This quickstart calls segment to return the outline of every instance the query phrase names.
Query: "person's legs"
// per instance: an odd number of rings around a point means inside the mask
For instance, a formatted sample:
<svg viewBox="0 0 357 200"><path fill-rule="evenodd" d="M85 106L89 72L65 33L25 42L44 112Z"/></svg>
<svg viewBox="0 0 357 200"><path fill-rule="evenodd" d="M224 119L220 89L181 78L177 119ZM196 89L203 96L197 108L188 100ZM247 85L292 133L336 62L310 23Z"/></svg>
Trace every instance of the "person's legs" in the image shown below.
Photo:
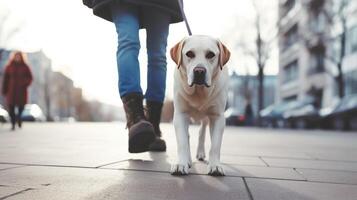
<svg viewBox="0 0 357 200"><path fill-rule="evenodd" d="M143 9L143 24L146 29L147 35L147 50L148 62L147 85L147 89L145 95L146 100L158 102L162 102L164 101L166 85L166 64L167 66L166 55L167 39L169 31L170 17L169 13L157 9L159 8L145 7Z"/></svg>
<svg viewBox="0 0 357 200"><path fill-rule="evenodd" d="M22 120L21 116L24 109L24 105L20 105L19 107L18 105L18 109L17 118L18 125L21 129L22 125Z"/></svg>
<svg viewBox="0 0 357 200"><path fill-rule="evenodd" d="M16 117L15 111L15 107L14 105L10 105L8 106L9 112L9 114L11 122L12 128L10 129L14 130L15 129Z"/></svg>
<svg viewBox="0 0 357 200"><path fill-rule="evenodd" d="M139 16L139 7L133 4L114 2L112 5L112 15L118 36L118 43L117 58L119 81L118 83L120 96L123 103L127 121L127 126L129 130L129 152L136 153L144 152L149 150L149 146L155 139L154 129L151 123L147 121L144 115L142 90L140 86L140 74L138 56L140 47L139 34L140 23Z"/></svg>
<svg viewBox="0 0 357 200"><path fill-rule="evenodd" d="M131 93L138 93L142 94L142 90L140 86L140 71L138 57L140 48L139 33L140 24L139 19L139 8L135 5L124 3L112 3L112 15L118 37L117 58L118 75L119 79L118 83L119 91L121 97Z"/></svg>
<svg viewBox="0 0 357 200"><path fill-rule="evenodd" d="M156 8L148 7L143 8L143 24L146 29L147 35L147 50L148 62L147 85L147 89L145 94L147 109L147 118L153 125L156 137L155 141L150 146L150 151L166 151L166 145L164 140L160 139L161 135L161 131L159 127L164 98L165 98L166 80L166 52L168 32L169 32L170 17L169 13L164 12Z"/></svg>

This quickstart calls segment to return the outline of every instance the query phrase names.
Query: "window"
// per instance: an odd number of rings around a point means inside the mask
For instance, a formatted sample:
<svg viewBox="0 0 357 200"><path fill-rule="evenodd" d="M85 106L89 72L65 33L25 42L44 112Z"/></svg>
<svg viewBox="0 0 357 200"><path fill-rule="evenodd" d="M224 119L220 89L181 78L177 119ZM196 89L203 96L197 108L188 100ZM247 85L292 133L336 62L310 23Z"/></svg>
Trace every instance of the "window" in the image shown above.
<svg viewBox="0 0 357 200"><path fill-rule="evenodd" d="M314 74L322 72L324 72L324 60L325 56L324 55L324 51L313 51L312 53L311 51L310 62L310 67L308 73L310 74Z"/></svg>
<svg viewBox="0 0 357 200"><path fill-rule="evenodd" d="M320 34L326 32L326 21L325 16L322 11L317 14L312 14L310 15L309 24L310 31L312 31L314 33Z"/></svg>
<svg viewBox="0 0 357 200"><path fill-rule="evenodd" d="M298 41L298 27L296 23L285 35L284 45L284 49L287 49L288 48Z"/></svg>
<svg viewBox="0 0 357 200"><path fill-rule="evenodd" d="M309 6L311 10L311 11L316 12L321 11L319 10L323 9L324 4L325 6L325 1L327 0L310 0L309 5Z"/></svg>
<svg viewBox="0 0 357 200"><path fill-rule="evenodd" d="M286 97L282 100L285 102L289 102L297 100L297 95L293 95L291 96Z"/></svg>
<svg viewBox="0 0 357 200"><path fill-rule="evenodd" d="M319 89L314 86L312 86L307 93L310 96L308 97L312 97L313 102L313 106L316 108L321 108L322 103L323 91L322 89Z"/></svg>
<svg viewBox="0 0 357 200"><path fill-rule="evenodd" d="M355 70L345 74L344 77L346 86L345 87L346 95L357 94L357 70Z"/></svg>
<svg viewBox="0 0 357 200"><path fill-rule="evenodd" d="M298 64L297 60L294 61L285 66L283 70L284 70L284 77L283 82L285 83L296 80L298 76Z"/></svg>

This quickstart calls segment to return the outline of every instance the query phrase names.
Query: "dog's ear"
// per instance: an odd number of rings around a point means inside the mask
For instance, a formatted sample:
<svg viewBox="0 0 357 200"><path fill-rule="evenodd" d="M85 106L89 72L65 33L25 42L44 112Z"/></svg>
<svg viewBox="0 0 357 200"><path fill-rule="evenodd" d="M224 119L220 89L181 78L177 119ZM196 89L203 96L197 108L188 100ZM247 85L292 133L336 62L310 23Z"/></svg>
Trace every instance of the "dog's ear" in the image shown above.
<svg viewBox="0 0 357 200"><path fill-rule="evenodd" d="M176 63L178 68L180 68L181 62L182 58L181 60L182 54L182 50L185 39L182 40L174 46L171 48L170 53L172 60Z"/></svg>
<svg viewBox="0 0 357 200"><path fill-rule="evenodd" d="M222 71L224 65L227 63L230 57L230 52L227 48L222 42L218 40L218 45L220 50L219 65Z"/></svg>

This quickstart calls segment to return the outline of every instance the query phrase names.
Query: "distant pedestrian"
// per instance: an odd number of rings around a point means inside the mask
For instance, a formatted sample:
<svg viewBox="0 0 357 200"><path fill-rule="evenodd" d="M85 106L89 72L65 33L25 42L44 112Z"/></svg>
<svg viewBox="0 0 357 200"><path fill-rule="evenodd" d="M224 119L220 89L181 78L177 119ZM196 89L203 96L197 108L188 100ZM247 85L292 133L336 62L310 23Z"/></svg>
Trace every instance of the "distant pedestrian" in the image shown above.
<svg viewBox="0 0 357 200"><path fill-rule="evenodd" d="M6 102L7 104L12 126L11 129L15 130L16 121L21 129L22 124L21 115L25 105L27 102L27 89L31 83L33 79L31 71L28 65L25 60L25 56L22 52L16 51L18 52L13 53L10 58L8 63L5 68L2 89L2 93L6 98ZM17 115L15 110L17 107Z"/></svg>
<svg viewBox="0 0 357 200"><path fill-rule="evenodd" d="M251 126L253 125L254 117L253 111L251 103L247 103L245 107L244 115L245 115L246 120L245 125L247 126Z"/></svg>
<svg viewBox="0 0 357 200"><path fill-rule="evenodd" d="M126 113L127 125L129 129L129 152L136 153L147 151L166 151L166 142L161 139L161 132L159 127L166 86L166 55L167 39L169 32L169 24L183 21L178 0L83 0L84 4L93 9L94 14L98 16L114 23L118 37L117 60L117 64L119 79L119 91L124 107ZM140 70L138 57L140 48L139 29L146 28L146 41L148 61L147 84L147 89L144 96L140 83ZM145 116L143 105L144 97L146 100L147 111Z"/></svg>

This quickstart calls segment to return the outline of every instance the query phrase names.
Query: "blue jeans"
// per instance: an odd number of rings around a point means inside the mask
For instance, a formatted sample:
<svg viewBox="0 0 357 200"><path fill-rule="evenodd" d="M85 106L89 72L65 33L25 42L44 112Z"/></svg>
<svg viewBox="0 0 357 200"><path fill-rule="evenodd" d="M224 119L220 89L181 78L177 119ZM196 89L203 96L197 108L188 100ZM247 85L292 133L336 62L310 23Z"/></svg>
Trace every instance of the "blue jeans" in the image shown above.
<svg viewBox="0 0 357 200"><path fill-rule="evenodd" d="M122 97L130 93L143 93L140 84L140 70L138 57L140 48L139 33L140 26L143 26L146 30L147 37L146 41L148 61L147 88L145 95L146 100L161 102L164 101L166 85L166 52L167 40L169 29L170 19L170 15L167 13L152 7L142 6L138 6L134 4L124 3L113 3L112 10L112 16L118 37L117 59L118 75L119 79L118 83L120 96Z"/></svg>

